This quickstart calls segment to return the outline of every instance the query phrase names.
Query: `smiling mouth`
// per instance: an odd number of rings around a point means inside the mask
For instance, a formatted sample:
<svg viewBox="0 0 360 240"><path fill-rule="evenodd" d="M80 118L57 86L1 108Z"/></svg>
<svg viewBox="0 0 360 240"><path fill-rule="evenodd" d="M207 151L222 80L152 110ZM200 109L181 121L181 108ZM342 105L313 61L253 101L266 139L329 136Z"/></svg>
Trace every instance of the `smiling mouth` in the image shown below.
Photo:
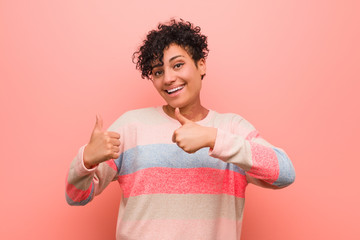
<svg viewBox="0 0 360 240"><path fill-rule="evenodd" d="M172 94L184 88L185 85L183 85L172 89L166 90L164 91L167 92L168 94Z"/></svg>

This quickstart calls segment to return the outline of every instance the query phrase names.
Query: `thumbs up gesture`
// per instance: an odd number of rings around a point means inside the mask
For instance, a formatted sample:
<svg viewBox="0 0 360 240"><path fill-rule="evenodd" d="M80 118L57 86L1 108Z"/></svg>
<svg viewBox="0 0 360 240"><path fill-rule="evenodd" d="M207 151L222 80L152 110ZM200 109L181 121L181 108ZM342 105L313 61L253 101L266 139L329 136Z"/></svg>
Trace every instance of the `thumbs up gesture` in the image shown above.
<svg viewBox="0 0 360 240"><path fill-rule="evenodd" d="M214 146L217 132L216 128L202 126L188 119L181 114L179 108L175 108L175 115L176 119L181 123L181 127L174 131L172 138L172 141L175 143L187 153L193 153L200 149L204 147L208 147L213 148Z"/></svg>
<svg viewBox="0 0 360 240"><path fill-rule="evenodd" d="M119 145L120 147L120 136L117 132L113 132L103 131L103 121L101 117L96 116L96 122L89 142L84 150L83 158L85 167L90 169L96 166L100 163L106 161L110 159L115 159L120 156L119 152L120 150Z"/></svg>

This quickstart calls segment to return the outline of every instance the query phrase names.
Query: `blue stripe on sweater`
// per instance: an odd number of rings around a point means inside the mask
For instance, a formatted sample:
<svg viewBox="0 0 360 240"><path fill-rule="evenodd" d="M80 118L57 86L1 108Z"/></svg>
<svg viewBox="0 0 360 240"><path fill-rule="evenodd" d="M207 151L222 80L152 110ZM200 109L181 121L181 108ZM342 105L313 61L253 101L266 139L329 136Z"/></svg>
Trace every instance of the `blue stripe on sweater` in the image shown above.
<svg viewBox="0 0 360 240"><path fill-rule="evenodd" d="M119 158L114 161L119 170L118 174L123 175L130 174L143 169L155 167L182 168L210 168L224 170L230 170L245 175L245 172L240 168L234 164L226 163L218 159L208 156L209 148L203 148L192 154L189 154L184 151L175 144L153 144L149 145L137 146L136 147L128 150L121 154Z"/></svg>
<svg viewBox="0 0 360 240"><path fill-rule="evenodd" d="M289 185L294 182L295 178L295 171L293 166L290 160L285 153L279 150L280 149L273 148L273 149L275 152L278 160L279 168L279 175L278 179L272 184L280 187Z"/></svg>

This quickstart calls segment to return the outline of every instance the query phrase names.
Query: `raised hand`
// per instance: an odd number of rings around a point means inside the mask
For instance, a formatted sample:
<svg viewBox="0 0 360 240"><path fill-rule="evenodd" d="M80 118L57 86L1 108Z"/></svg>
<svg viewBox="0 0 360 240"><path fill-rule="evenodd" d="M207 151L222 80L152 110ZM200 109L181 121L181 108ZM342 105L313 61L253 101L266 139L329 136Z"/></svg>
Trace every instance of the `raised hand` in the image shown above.
<svg viewBox="0 0 360 240"><path fill-rule="evenodd" d="M83 156L84 162L85 167L92 168L96 166L100 163L106 161L110 159L117 159L120 155L120 148L119 150L120 142L120 134L113 132L103 131L103 121L100 116L96 116L96 122L89 142L85 148Z"/></svg>
<svg viewBox="0 0 360 240"><path fill-rule="evenodd" d="M216 128L202 126L188 119L181 114L179 108L175 108L175 116L182 126L173 132L172 141L175 143L187 153L193 153L200 149L204 147L208 147L213 148L214 146L217 132Z"/></svg>

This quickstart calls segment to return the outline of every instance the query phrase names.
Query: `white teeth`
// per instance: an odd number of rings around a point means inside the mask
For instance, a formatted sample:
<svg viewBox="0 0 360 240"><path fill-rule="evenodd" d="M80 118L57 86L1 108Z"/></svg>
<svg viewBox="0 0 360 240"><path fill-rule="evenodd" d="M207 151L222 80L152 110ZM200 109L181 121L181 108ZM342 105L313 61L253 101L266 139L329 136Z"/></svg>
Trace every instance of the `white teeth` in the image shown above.
<svg viewBox="0 0 360 240"><path fill-rule="evenodd" d="M180 86L178 87L173 89L167 90L166 91L170 94L174 92L182 89L183 87L184 89L184 86Z"/></svg>

